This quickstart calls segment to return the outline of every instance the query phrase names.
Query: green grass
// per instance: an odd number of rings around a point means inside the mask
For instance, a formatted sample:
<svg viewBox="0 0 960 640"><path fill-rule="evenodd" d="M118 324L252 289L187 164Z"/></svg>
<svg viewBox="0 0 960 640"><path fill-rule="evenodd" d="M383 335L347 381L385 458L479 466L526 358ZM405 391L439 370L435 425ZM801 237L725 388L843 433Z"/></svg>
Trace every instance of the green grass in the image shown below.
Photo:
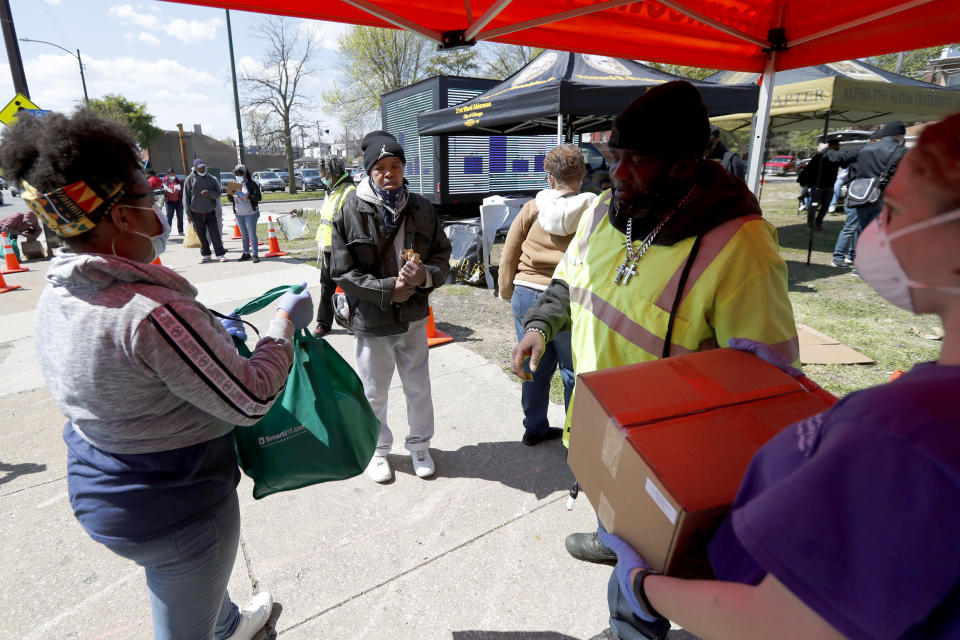
<svg viewBox="0 0 960 640"><path fill-rule="evenodd" d="M298 194L290 194L286 192L275 192L263 193L261 202L267 202L265 203L294 200L315 199L322 199L325 194L321 191L298 191ZM231 205L226 195L221 195L221 203L225 205Z"/></svg>
<svg viewBox="0 0 960 640"><path fill-rule="evenodd" d="M848 269L839 269L831 266L833 247L844 220L843 213L828 214L823 231L815 232L810 264L806 265L809 236L805 214L797 212L798 185L789 181L767 184L762 191L761 203L766 219L777 226L782 255L788 264L789 293L796 320L845 344L876 361L874 365L808 365L803 368L809 376L834 394L841 396L853 391L885 382L895 369L908 369L916 363L936 359L939 352L939 342L921 339L911 331L911 327L920 327L925 334L940 323L934 316L917 317L886 302Z"/></svg>

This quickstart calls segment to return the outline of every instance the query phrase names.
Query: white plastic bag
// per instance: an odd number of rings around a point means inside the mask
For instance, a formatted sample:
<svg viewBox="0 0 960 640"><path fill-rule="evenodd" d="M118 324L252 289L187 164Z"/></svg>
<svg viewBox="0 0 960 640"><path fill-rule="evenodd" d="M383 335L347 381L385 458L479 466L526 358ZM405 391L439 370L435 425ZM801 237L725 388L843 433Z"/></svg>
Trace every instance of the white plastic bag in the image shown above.
<svg viewBox="0 0 960 640"><path fill-rule="evenodd" d="M281 215L276 218L277 224L280 228L286 240L289 241L297 239L303 235L306 231L307 227L306 217L294 214Z"/></svg>

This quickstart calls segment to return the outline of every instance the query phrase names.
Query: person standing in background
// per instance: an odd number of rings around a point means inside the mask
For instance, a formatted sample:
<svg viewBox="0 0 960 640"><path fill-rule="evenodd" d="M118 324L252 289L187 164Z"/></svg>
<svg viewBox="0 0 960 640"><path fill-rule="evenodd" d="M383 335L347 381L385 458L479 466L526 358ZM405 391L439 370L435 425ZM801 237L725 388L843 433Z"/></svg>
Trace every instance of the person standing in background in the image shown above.
<svg viewBox="0 0 960 640"><path fill-rule="evenodd" d="M234 168L235 179L242 186L236 191L227 195L229 201L233 204L234 212L241 235L242 253L238 261L252 260L255 264L259 262L258 251L257 224L260 214L258 207L262 197L259 185L253 180L247 166L240 164Z"/></svg>
<svg viewBox="0 0 960 640"><path fill-rule="evenodd" d="M211 243L219 262L227 263L226 252L222 243L222 231L218 215L220 192L220 183L215 177L207 173L204 161L198 158L193 161L193 170L185 181L183 193L188 216L201 244L201 263L211 262Z"/></svg>
<svg viewBox="0 0 960 640"><path fill-rule="evenodd" d="M177 176L173 168L170 168L162 182L167 219L167 223L172 229L174 215L176 215L178 235L182 236L184 232L183 221L183 182Z"/></svg>
<svg viewBox="0 0 960 640"><path fill-rule="evenodd" d="M498 282L500 298L511 302L518 342L523 336L523 320L528 310L535 305L550 283L555 269L577 229L581 215L597 198L596 194L580 192L586 169L581 151L575 145L562 145L551 150L543 160L549 188L541 191L524 205L510 227L499 263ZM521 403L524 414L522 443L531 447L543 441L562 437L563 428L549 426L548 415L551 382L555 371L559 369L564 388L564 407L568 407L575 381L571 349L571 333L567 330L558 333L546 346L531 379L522 383Z"/></svg>
<svg viewBox="0 0 960 640"><path fill-rule="evenodd" d="M346 170L342 159L332 156L320 161L320 170L326 194L320 214L320 220L316 238L322 258L321 273L321 289L316 318L317 326L312 332L315 337L322 337L331 330L334 318L333 297L336 287L330 273L330 265L332 246L332 229L334 217L340 210L348 194L356 190L352 177Z"/></svg>

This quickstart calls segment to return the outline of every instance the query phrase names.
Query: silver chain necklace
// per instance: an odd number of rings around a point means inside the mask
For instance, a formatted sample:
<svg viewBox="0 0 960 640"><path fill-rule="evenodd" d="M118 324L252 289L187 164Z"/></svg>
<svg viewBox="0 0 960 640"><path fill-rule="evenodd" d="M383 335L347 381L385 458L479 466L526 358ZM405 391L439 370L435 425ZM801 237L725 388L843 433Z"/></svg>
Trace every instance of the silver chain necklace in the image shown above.
<svg viewBox="0 0 960 640"><path fill-rule="evenodd" d="M627 222L626 237L625 243L626 247L626 253L624 261L616 270L616 275L613 280L614 285L626 285L634 274L636 274L636 264L643 256L652 244L657 234L672 216L674 212L671 212L667 217L660 221L657 225L644 239L637 250L635 251L633 247L632 228L632 222L633 218L628 218Z"/></svg>
<svg viewBox="0 0 960 640"><path fill-rule="evenodd" d="M626 252L624 262L616 270L616 274L613 280L614 285L626 285L636 273L636 265L652 244L655 238L664 225L668 222L674 213L685 205L695 190L695 185L693 185L679 203L644 239L637 250L633 249L632 224L633 217L627 217L626 240L625 238Z"/></svg>

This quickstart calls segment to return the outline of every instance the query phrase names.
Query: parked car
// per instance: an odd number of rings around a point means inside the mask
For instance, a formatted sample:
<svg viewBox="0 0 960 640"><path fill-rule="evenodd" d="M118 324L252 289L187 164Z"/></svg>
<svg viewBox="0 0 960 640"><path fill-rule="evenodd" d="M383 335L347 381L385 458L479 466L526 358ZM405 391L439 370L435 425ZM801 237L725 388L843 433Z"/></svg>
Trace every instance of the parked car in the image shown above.
<svg viewBox="0 0 960 640"><path fill-rule="evenodd" d="M361 181L367 177L366 171L362 169L354 169L352 172L352 179L355 184L359 184Z"/></svg>
<svg viewBox="0 0 960 640"><path fill-rule="evenodd" d="M3 177L0 177L0 189L6 189L7 187L7 185Z"/></svg>
<svg viewBox="0 0 960 640"><path fill-rule="evenodd" d="M787 156L775 156L765 163L764 168L765 173L780 175L785 175L788 173L795 173L797 169L794 156Z"/></svg>
<svg viewBox="0 0 960 640"><path fill-rule="evenodd" d="M306 191L324 190L324 186L318 169L306 168L302 169L294 170L301 188Z"/></svg>
<svg viewBox="0 0 960 640"><path fill-rule="evenodd" d="M261 191L265 192L270 191L280 191L284 190L285 186L284 182L277 173L270 171L260 171L252 174L252 178L260 187Z"/></svg>

